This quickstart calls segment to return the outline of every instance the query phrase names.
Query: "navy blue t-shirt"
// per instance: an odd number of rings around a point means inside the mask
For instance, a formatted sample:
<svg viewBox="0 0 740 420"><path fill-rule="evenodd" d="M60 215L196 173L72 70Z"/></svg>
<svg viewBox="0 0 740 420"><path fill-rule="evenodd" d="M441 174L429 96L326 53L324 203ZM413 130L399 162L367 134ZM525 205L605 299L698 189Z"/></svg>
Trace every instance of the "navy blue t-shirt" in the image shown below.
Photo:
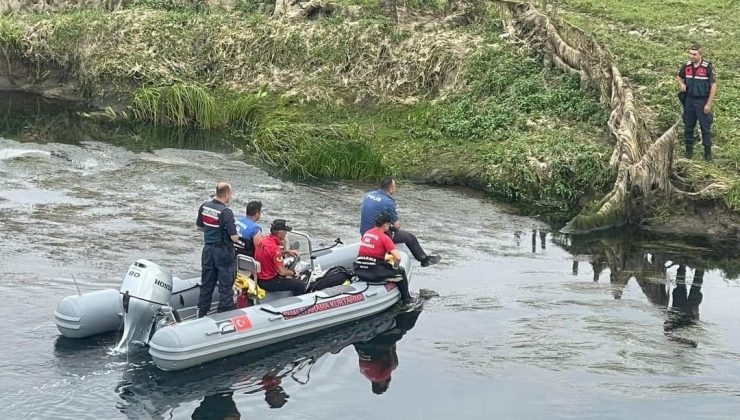
<svg viewBox="0 0 740 420"><path fill-rule="evenodd" d="M361 208L360 234L362 235L367 231L375 226L375 219L381 214L385 212L391 216L391 223L396 223L399 219L397 212L395 200L383 189L378 189L365 195L362 201Z"/></svg>

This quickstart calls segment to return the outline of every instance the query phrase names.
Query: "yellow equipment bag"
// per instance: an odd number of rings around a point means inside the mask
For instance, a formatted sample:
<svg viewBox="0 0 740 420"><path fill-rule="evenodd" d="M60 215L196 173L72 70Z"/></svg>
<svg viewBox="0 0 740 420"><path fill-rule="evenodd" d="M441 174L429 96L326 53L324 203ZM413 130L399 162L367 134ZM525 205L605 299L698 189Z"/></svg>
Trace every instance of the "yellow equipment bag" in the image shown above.
<svg viewBox="0 0 740 420"><path fill-rule="evenodd" d="M256 281L245 275L238 272L234 285L237 289L246 290L248 294L255 297L260 300L264 299L266 296L266 292L264 289L260 288Z"/></svg>

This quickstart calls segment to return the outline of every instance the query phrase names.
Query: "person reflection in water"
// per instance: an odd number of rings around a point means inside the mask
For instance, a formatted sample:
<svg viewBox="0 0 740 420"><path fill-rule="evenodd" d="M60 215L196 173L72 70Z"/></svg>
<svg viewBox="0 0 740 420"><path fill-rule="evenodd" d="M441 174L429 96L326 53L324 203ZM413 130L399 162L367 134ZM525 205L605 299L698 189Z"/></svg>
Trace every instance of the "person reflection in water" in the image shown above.
<svg viewBox="0 0 740 420"><path fill-rule="evenodd" d="M415 324L421 312L421 311L404 312L396 316L394 327L366 342L354 344L359 360L360 371L371 383L372 392L379 395L387 391L391 381L391 373L398 367L397 343Z"/></svg>
<svg viewBox="0 0 740 420"><path fill-rule="evenodd" d="M285 405L288 401L289 396L281 386L281 378L272 373L268 373L261 379L262 388L265 392L265 400L270 408L280 408Z"/></svg>
<svg viewBox="0 0 740 420"><path fill-rule="evenodd" d="M695 269L692 283L690 288L687 292L686 277L686 265L679 265L676 275L676 285L672 292L672 303L666 314L666 319L664 323L664 332L670 338L696 347L698 344L693 340L687 339L673 335L673 332L683 327L691 325L699 319L699 306L702 302L703 296L701 289L703 283L704 269Z"/></svg>
<svg viewBox="0 0 740 420"><path fill-rule="evenodd" d="M205 396L199 405L192 414L192 419L199 420L236 420L242 418L233 399L233 391L225 391Z"/></svg>
<svg viewBox="0 0 740 420"><path fill-rule="evenodd" d="M354 346L359 358L360 372L371 382L373 394L383 394L388 388L390 384L392 371L396 369L398 365L398 358L396 350L396 344L394 343L387 347L367 350L360 344Z"/></svg>

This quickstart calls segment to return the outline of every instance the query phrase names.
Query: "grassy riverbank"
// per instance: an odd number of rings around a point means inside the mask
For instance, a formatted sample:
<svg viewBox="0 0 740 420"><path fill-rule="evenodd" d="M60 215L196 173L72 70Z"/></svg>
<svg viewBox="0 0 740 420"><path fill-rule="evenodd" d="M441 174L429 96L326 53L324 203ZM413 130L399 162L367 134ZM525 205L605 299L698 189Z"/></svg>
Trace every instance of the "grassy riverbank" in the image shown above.
<svg viewBox="0 0 740 420"><path fill-rule="evenodd" d="M203 13L180 7L170 10L139 6L110 13L91 10L70 11L53 14L18 14L0 17L0 42L14 59L15 68L27 69L19 78L37 84L54 77L74 81L78 94L101 103L113 103L128 116L161 124L190 126L202 129L227 128L244 147L289 176L312 178L375 179L387 173L442 182L468 183L553 220L565 220L593 198L607 191L615 175L607 170L612 147L606 133L607 110L597 103L594 92L580 90L577 77L543 70L540 61L528 48L515 48L501 40L501 26L493 16L484 23L455 30L405 21L399 27L375 16L374 4L352 1L364 8L359 19L330 18L304 22L276 22L246 6L232 12L213 10ZM733 176L729 162L734 148L722 147L717 153L718 165L701 173ZM658 109L654 131L660 131L669 120L669 103ZM701 164L687 165L689 175L700 179ZM440 8L437 2L419 2L426 13ZM731 127L733 122L723 121L718 99L718 127ZM718 128L717 143L727 139Z"/></svg>

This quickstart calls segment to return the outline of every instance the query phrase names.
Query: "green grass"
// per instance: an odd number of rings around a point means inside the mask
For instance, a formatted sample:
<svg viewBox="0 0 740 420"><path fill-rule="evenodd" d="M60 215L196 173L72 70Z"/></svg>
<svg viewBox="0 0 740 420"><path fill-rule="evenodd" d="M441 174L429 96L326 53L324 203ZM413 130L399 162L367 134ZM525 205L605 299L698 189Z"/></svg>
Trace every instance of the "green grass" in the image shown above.
<svg viewBox="0 0 740 420"><path fill-rule="evenodd" d="M137 88L167 86L183 83L197 83L211 89L225 88L237 92L253 92L266 87L272 91L292 91L304 100L332 102L338 99L333 92L342 92L346 97L338 98L350 102L358 98L403 98L435 95L441 87L454 88L448 81L438 78L439 73L453 73L475 44L474 39L465 33L409 31L397 27L384 20L364 19L349 24L337 18L313 22L284 22L269 20L263 15L213 10L209 13L197 13L191 9L166 11L138 7L111 13L96 11L69 11L46 15L17 15L0 17L0 39L17 39L17 54L32 65L45 66L52 64L67 74L75 77L85 95L93 99L125 96Z"/></svg>
<svg viewBox="0 0 740 420"><path fill-rule="evenodd" d="M194 84L178 84L159 88L142 88L135 93L132 108L133 115L135 119L161 125L168 125L182 127L194 127L204 129L224 128L228 123L228 114L223 113L210 93L202 87Z"/></svg>
<svg viewBox="0 0 740 420"><path fill-rule="evenodd" d="M481 49L466 65L463 76L471 82L467 89L440 101L423 101L411 106L400 105L373 107L319 106L306 107L306 113L314 124L353 124L373 140L376 152L381 154L392 170L408 175L439 169L455 173L472 173L471 180L497 197L520 205L556 221L561 221L571 216L589 199L599 196L609 189L614 175L607 167L611 149L604 130L608 111L598 104L593 92L581 93L577 77L556 72L543 72L538 59L493 45Z"/></svg>
<svg viewBox="0 0 740 420"><path fill-rule="evenodd" d="M308 122L305 114L277 109L268 112L259 120L255 129L248 139L250 147L264 160L281 169L288 175L301 178L377 179L394 172L374 145L373 139L362 132L359 126L352 124L319 124Z"/></svg>
<svg viewBox="0 0 740 420"><path fill-rule="evenodd" d="M611 150L605 132L608 110L597 103L594 92L581 92L577 77L556 72L544 72L539 58L509 47L498 37L502 26L493 22L457 30L413 31L397 27L382 19L364 19L350 24L339 19L301 23L276 22L249 11L197 13L189 9L166 10L169 3L138 2L133 8L114 13L78 12L0 18L0 37L14 38L21 57L41 67L51 61L76 78L87 96L129 98L133 117L139 121L188 129L225 129L246 148L286 175L301 178L377 179L389 173L411 176L438 169L477 185L494 195L559 221L572 215L586 202L606 191L613 176L607 168ZM418 8L432 10L441 3L420 1Z"/></svg>

